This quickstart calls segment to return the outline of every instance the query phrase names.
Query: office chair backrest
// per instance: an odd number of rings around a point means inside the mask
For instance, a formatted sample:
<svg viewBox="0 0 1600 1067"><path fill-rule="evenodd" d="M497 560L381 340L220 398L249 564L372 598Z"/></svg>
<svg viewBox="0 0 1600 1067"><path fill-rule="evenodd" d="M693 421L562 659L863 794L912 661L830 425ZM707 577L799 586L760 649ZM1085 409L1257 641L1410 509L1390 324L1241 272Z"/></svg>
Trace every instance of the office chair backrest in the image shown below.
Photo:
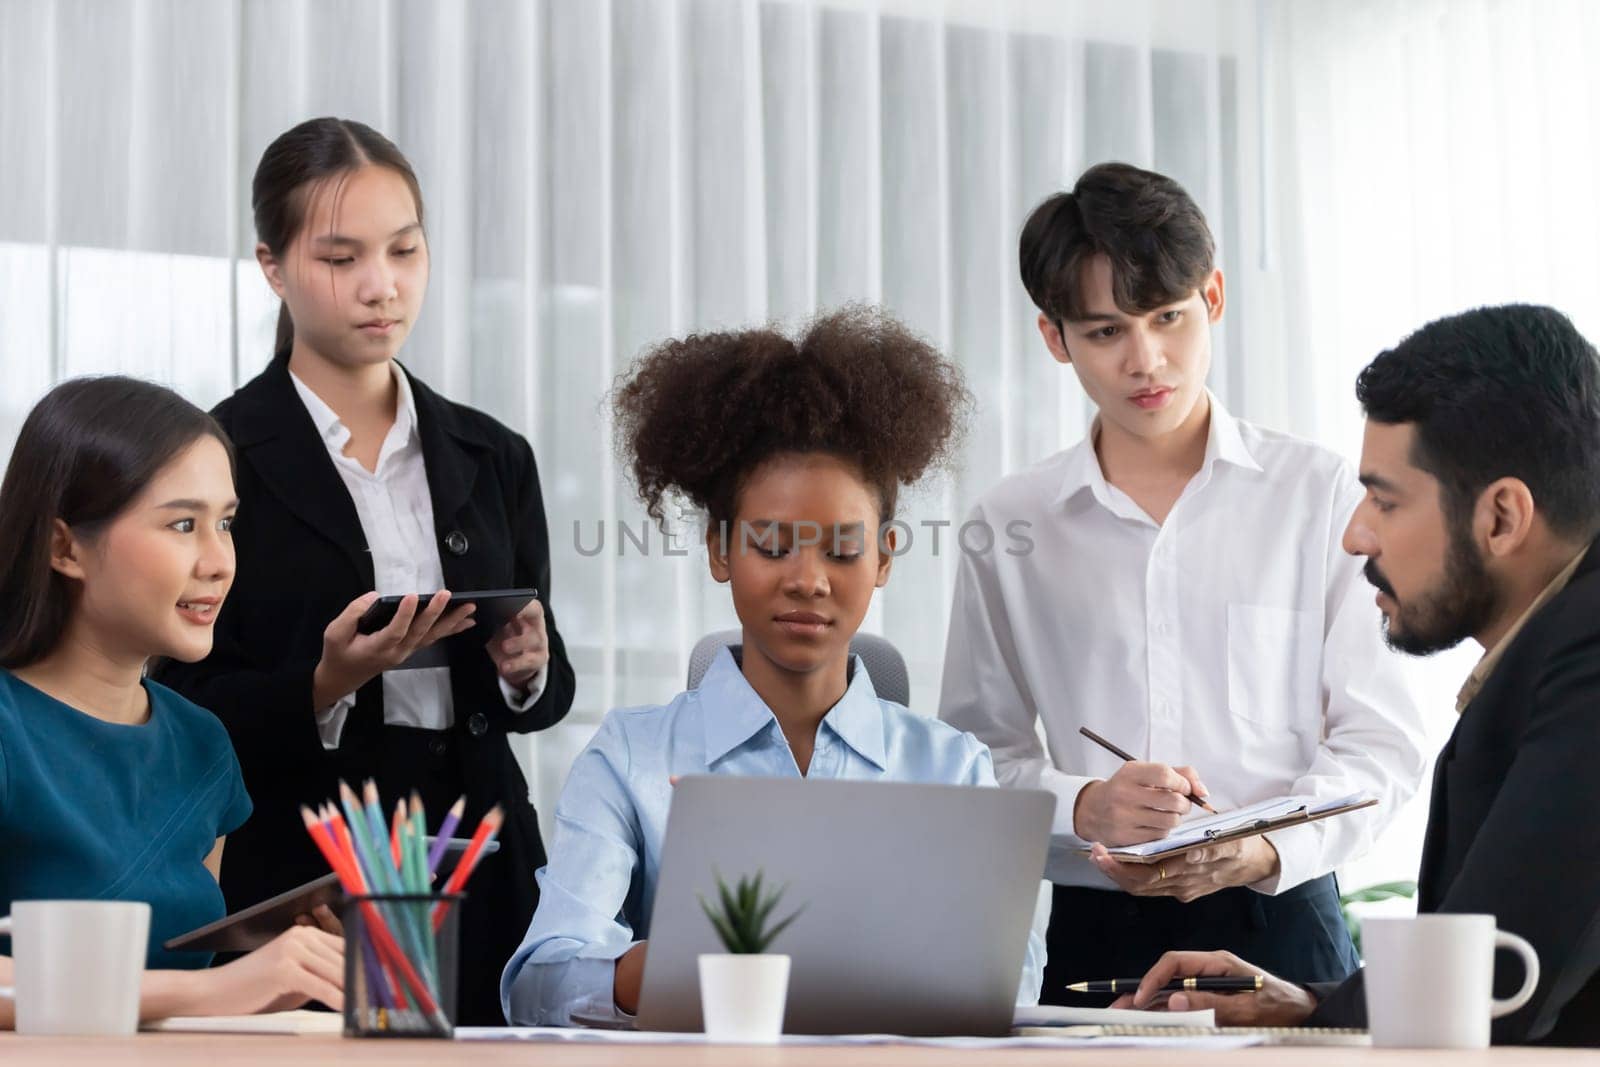
<svg viewBox="0 0 1600 1067"><path fill-rule="evenodd" d="M857 633L850 643L850 652L861 657L876 693L881 698L905 705L909 704L909 677L904 659L891 642L877 635ZM712 632L699 640L692 651L688 669L687 688L696 688L715 657L724 647L737 646L742 642L742 631L737 629Z"/></svg>

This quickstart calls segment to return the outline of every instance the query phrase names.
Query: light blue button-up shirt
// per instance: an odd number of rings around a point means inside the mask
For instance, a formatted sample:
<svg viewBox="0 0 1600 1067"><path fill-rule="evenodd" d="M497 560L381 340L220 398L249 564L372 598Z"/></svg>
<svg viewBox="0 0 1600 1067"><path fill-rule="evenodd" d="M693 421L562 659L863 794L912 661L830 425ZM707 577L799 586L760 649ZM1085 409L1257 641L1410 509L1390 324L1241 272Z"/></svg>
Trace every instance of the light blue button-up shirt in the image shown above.
<svg viewBox="0 0 1600 1067"><path fill-rule="evenodd" d="M574 1016L616 1017L613 990L615 960L648 936L674 775L711 774L797 778L801 773L775 716L749 684L729 649L716 657L698 689L685 692L666 705L613 710L586 749L576 758L558 803L549 864L537 873L541 897L524 942L508 963L501 981L502 1006L513 1025L570 1025ZM989 750L971 735L877 697L861 661L854 659L847 693L822 719L807 777L991 786L996 785ZM1042 978L1045 947L1036 931L1030 934L1018 1002L1037 1003Z"/></svg>

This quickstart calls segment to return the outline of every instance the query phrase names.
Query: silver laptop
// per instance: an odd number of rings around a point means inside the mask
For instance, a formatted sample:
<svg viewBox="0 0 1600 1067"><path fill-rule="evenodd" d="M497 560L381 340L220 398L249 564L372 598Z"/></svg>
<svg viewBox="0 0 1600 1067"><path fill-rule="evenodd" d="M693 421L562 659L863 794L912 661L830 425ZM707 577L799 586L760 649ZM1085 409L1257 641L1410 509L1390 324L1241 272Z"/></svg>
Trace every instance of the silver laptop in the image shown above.
<svg viewBox="0 0 1600 1067"><path fill-rule="evenodd" d="M661 873L647 933L649 943L636 1026L643 1031L701 1031L697 955L724 951L695 894L716 901L715 871L731 882L761 870L768 886L788 886L774 917L805 908L769 949L793 957L784 1031L794 1033L890 1033L910 1035L999 1035L1009 1031L1047 850L1055 800L1045 791L876 782L701 776L682 779L675 789L663 846Z"/></svg>

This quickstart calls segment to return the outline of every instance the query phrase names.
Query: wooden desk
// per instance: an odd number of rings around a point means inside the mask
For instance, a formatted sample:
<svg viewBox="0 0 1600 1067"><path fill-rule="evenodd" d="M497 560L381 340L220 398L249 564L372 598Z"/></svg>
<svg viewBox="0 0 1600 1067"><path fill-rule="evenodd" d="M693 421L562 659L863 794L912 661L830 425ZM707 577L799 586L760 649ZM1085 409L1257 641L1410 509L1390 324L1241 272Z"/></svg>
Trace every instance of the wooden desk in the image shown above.
<svg viewBox="0 0 1600 1067"><path fill-rule="evenodd" d="M9 1033L0 1036L0 1062L7 1067L75 1067L79 1065L195 1065L199 1067L292 1063L299 1067L323 1064L424 1065L591 1067L617 1064L632 1067L795 1067L819 1063L825 1067L954 1067L972 1064L1027 1065L1063 1064L1080 1067L1171 1067L1176 1062L1210 1065L1325 1067L1352 1063L1363 1067L1417 1067L1422 1064L1472 1064L1490 1067L1591 1067L1597 1060L1594 1050L1504 1048L1475 1052L1380 1050L1353 1048L1255 1048L1213 1053L1175 1052L1171 1049L964 1051L891 1046L839 1047L586 1046L516 1043L349 1040L335 1037L153 1034L117 1039L19 1037Z"/></svg>

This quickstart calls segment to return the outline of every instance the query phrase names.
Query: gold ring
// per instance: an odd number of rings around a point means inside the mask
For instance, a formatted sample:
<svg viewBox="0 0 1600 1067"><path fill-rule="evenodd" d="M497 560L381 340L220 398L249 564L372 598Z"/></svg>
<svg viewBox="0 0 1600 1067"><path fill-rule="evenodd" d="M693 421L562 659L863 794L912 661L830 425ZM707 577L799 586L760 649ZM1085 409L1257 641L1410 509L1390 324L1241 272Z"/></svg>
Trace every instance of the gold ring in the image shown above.
<svg viewBox="0 0 1600 1067"><path fill-rule="evenodd" d="M1166 879L1166 874L1164 864L1162 865L1158 865L1158 881Z"/></svg>

